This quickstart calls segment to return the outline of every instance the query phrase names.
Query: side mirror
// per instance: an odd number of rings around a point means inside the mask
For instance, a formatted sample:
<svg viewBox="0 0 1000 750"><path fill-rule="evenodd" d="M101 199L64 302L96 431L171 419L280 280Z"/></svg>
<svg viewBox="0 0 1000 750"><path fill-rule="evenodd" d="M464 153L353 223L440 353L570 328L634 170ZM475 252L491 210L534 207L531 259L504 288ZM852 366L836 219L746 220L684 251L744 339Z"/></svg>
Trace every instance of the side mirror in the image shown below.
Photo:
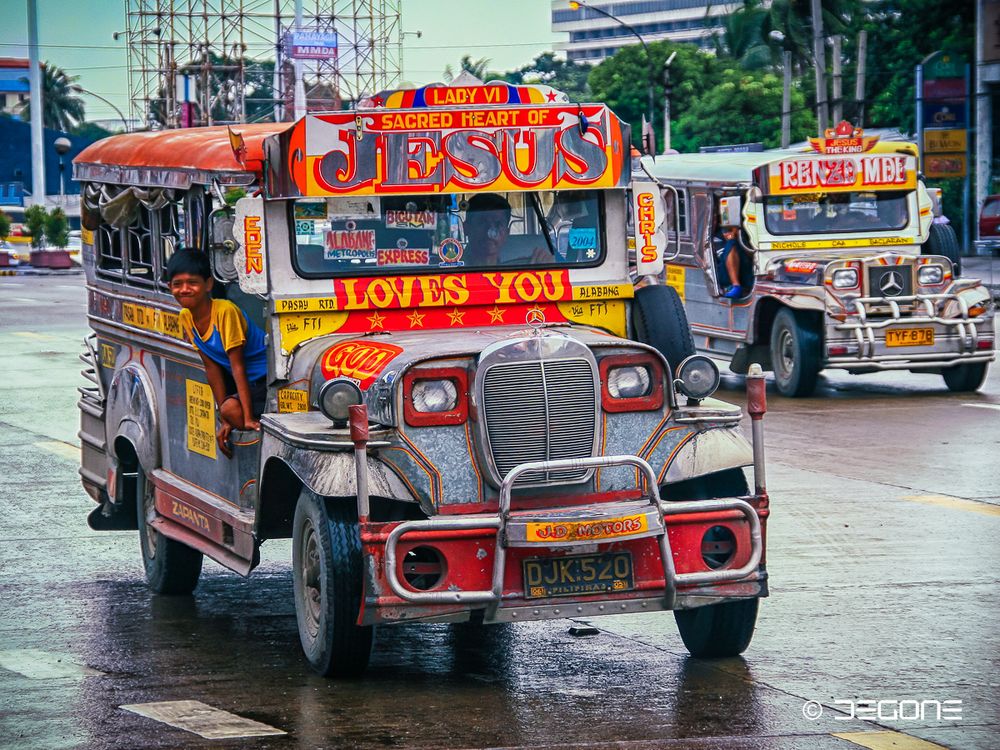
<svg viewBox="0 0 1000 750"><path fill-rule="evenodd" d="M230 207L226 207L213 210L208 216L209 232L209 256L213 274L218 281L226 283L234 281L238 278L235 262L235 254L237 246L234 236L235 215Z"/></svg>
<svg viewBox="0 0 1000 750"><path fill-rule="evenodd" d="M735 227L742 226L742 221L741 200L740 196L726 196L719 199L719 226L731 226Z"/></svg>

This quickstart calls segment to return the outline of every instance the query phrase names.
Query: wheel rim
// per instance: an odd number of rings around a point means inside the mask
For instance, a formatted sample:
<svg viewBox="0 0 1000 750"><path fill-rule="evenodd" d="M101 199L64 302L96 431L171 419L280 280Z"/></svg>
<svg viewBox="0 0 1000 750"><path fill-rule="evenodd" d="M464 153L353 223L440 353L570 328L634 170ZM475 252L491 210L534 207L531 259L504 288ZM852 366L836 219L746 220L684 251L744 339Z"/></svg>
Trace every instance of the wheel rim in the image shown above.
<svg viewBox="0 0 1000 750"><path fill-rule="evenodd" d="M152 560L156 557L157 541L157 532L152 523L156 516L155 507L155 494L147 478L145 479L143 490L143 524L146 543L146 549L147 557Z"/></svg>
<svg viewBox="0 0 1000 750"><path fill-rule="evenodd" d="M319 632L322 606L322 584L320 550L318 538L313 524L307 520L304 527L301 545L300 572L302 584L303 613L306 627L311 637L316 638Z"/></svg>
<svg viewBox="0 0 1000 750"><path fill-rule="evenodd" d="M790 376L793 371L795 363L794 352L794 338L790 330L786 329L781 330L777 347L778 359L782 377L786 379Z"/></svg>

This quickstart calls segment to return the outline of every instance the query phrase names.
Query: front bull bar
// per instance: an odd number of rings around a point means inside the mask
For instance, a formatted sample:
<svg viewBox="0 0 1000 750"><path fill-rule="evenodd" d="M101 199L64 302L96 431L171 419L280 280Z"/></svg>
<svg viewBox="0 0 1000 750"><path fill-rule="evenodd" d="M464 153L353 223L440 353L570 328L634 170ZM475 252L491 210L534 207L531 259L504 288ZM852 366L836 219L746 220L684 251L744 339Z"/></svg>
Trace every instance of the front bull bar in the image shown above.
<svg viewBox="0 0 1000 750"><path fill-rule="evenodd" d="M658 510L663 532L658 535L665 585L665 609L674 609L678 586L711 584L738 580L753 574L762 558L763 544L760 521L756 511L747 501L736 498L664 503L660 498L654 470L644 459L636 456L607 456L530 462L518 465L505 476L500 489L498 513L465 516L461 518L442 518L403 522L392 530L387 538L385 552L386 579L393 594L406 601L423 604L492 604L496 609L502 600L506 553L504 538L510 512L512 489L517 478L525 472L599 468L630 465L639 469L649 492L649 503ZM496 543L490 590L415 592L404 587L397 576L397 546L402 537L410 531L485 529L496 529ZM751 553L747 562L739 568L688 573L676 573L665 517L689 513L739 510L750 525Z"/></svg>

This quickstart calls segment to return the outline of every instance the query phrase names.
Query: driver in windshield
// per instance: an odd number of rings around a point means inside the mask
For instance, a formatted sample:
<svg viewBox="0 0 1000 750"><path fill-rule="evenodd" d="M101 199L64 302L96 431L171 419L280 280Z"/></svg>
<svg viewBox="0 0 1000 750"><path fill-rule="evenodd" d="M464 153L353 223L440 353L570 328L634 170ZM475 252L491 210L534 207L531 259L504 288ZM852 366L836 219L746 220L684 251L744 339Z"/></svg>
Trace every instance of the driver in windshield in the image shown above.
<svg viewBox="0 0 1000 750"><path fill-rule="evenodd" d="M501 196L493 193L475 194L468 202L464 226L467 239L464 254L468 265L497 265L500 261L501 250L510 234L511 207L507 200Z"/></svg>

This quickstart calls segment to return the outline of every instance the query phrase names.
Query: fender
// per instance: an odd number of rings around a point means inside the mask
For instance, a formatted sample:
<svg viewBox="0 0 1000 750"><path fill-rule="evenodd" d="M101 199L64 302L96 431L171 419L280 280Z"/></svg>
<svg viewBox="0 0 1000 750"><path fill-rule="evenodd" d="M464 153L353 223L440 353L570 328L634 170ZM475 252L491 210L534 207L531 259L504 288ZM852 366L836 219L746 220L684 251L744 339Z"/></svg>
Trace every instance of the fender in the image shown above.
<svg viewBox="0 0 1000 750"><path fill-rule="evenodd" d="M275 462L283 463L297 478L300 482L318 495L329 497L354 497L356 493L354 451L331 451L315 450L290 445L265 431L261 448L261 486L257 496L255 514L257 525L265 516L262 505L272 495L270 483L265 483ZM409 502L419 502L406 486L390 468L376 457L368 454L369 495Z"/></svg>
<svg viewBox="0 0 1000 750"><path fill-rule="evenodd" d="M824 298L824 290L820 287L811 286L791 290L781 295L766 294L756 298L750 310L747 331L747 341L751 344L761 343L767 345L770 340L770 329L778 310L782 307L786 307L797 310L807 310L826 315L826 306Z"/></svg>
<svg viewBox="0 0 1000 750"><path fill-rule="evenodd" d="M131 362L116 372L109 387L105 412L106 440L109 455L116 463L121 459L116 453L115 445L117 437L126 437L135 448L140 465L147 474L161 466L161 452L156 393L149 374L138 363Z"/></svg>
<svg viewBox="0 0 1000 750"><path fill-rule="evenodd" d="M663 481L667 484L703 476L724 470L753 465L753 455L752 446L743 435L732 429L721 427L697 432L679 449L670 463Z"/></svg>

